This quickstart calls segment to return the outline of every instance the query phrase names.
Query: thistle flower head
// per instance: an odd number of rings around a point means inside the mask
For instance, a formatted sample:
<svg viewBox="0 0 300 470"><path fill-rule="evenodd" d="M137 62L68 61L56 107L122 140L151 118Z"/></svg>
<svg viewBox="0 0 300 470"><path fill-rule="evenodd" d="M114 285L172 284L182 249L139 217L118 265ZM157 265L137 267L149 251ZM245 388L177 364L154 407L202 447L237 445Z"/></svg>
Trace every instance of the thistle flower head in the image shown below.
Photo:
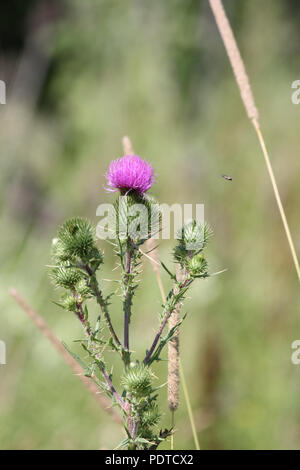
<svg viewBox="0 0 300 470"><path fill-rule="evenodd" d="M106 189L109 191L114 191L118 190L122 193L134 190L141 195L151 188L155 180L154 171L152 165L145 160L141 159L138 155L126 155L121 158L114 160L111 162L108 170L105 175L106 177L108 187Z"/></svg>

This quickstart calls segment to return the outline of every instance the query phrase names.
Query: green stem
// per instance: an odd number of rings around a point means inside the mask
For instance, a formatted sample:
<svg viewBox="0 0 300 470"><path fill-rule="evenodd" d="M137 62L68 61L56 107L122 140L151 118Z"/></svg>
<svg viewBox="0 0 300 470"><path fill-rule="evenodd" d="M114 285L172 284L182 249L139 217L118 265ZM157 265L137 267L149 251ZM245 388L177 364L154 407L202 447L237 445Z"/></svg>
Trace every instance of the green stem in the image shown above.
<svg viewBox="0 0 300 470"><path fill-rule="evenodd" d="M179 360L179 364L181 380L184 394L187 407L187 409L194 439L196 450L200 450L200 446L197 434L196 429L193 413L190 400L188 389L185 378L182 364L180 358Z"/></svg>
<svg viewBox="0 0 300 470"><path fill-rule="evenodd" d="M73 295L76 301L76 312L75 312L82 325L87 337L89 337L91 336L91 332L89 324L86 321L84 313L82 306L82 301L79 300L76 290L74 290L73 293Z"/></svg>
<svg viewBox="0 0 300 470"><path fill-rule="evenodd" d="M109 376L103 364L99 368L111 393L117 402L121 407L125 413L129 413L129 404L123 400L113 385ZM89 347L91 354L95 354L95 358L99 359L95 350L95 343L92 336L90 328L86 323L83 312L82 308L82 304L78 304L78 311L76 312L78 317L87 336L91 343L91 350ZM74 292L74 297L76 294Z"/></svg>
<svg viewBox="0 0 300 470"><path fill-rule="evenodd" d="M173 409L171 412L171 421L172 433L170 437L171 443L171 450L174 450L174 434L175 418L175 413Z"/></svg>
<svg viewBox="0 0 300 470"><path fill-rule="evenodd" d="M170 311L167 311L164 317L158 332L155 337L153 342L143 361L145 365L148 363L154 351L161 336L163 330L166 324L168 319L170 316L172 312L172 310L168 310Z"/></svg>
<svg viewBox="0 0 300 470"><path fill-rule="evenodd" d="M124 324L124 347L123 358L125 366L128 366L130 362L129 329L131 314L132 300L134 292L135 287L133 282L135 273L134 269L135 267L135 262L134 249L130 243L130 240L128 240L125 254L125 260L121 263L124 270L122 279L123 287L123 302Z"/></svg>
<svg viewBox="0 0 300 470"><path fill-rule="evenodd" d="M127 413L128 411L128 404L125 402L124 401L118 393L112 383L109 376L106 371L104 367L101 367L100 369L109 388L112 394L123 410Z"/></svg>
<svg viewBox="0 0 300 470"><path fill-rule="evenodd" d="M125 280L125 294L123 306L124 316L124 348L129 351L129 327L131 312L131 301L132 295L130 287L131 259L131 254L129 248L126 254L126 263L125 267L126 271Z"/></svg>
<svg viewBox="0 0 300 470"><path fill-rule="evenodd" d="M180 296L183 296L182 291L193 282L192 281L191 279L187 279L180 283L179 286L179 298L178 298L176 303L172 305L173 306L169 309L167 311L164 315L158 332L156 335L152 344L143 361L145 365L150 361L151 357L155 350L158 342L160 338L168 320L171 314L172 314L180 300ZM175 296L174 293L174 290L171 291L174 299Z"/></svg>
<svg viewBox="0 0 300 470"><path fill-rule="evenodd" d="M122 348L122 345L113 327L108 310L106 301L103 297L101 290L99 288L98 282L95 273L88 267L90 266L86 266L86 270L88 273L90 277L90 286L94 293L96 297L97 302L99 305L103 314L110 332L112 338L117 346Z"/></svg>

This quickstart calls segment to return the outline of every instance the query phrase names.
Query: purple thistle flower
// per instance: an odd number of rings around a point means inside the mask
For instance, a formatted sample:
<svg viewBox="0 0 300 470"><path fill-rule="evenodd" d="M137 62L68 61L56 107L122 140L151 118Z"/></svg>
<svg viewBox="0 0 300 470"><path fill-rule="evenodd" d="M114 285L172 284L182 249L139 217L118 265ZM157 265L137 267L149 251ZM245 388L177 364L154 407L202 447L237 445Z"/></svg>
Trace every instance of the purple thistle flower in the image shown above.
<svg viewBox="0 0 300 470"><path fill-rule="evenodd" d="M134 189L138 194L142 195L149 189L150 189L155 180L154 171L152 165L145 160L141 159L138 155L126 155L121 158L114 160L111 162L108 170L105 175L107 182L108 188L105 188L109 191L114 191L119 190L123 193Z"/></svg>

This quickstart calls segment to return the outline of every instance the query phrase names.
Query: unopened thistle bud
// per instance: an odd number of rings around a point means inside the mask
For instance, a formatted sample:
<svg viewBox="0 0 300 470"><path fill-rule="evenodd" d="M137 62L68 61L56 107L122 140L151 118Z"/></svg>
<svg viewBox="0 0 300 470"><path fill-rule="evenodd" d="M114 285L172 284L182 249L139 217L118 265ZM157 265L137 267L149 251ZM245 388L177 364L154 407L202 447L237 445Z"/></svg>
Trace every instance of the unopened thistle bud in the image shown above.
<svg viewBox="0 0 300 470"><path fill-rule="evenodd" d="M153 375L149 367L147 367L142 364L137 363L135 364L130 364L130 367L126 371L126 372L122 379L122 382L126 390L131 394L141 396L147 396L151 390L151 386Z"/></svg>
<svg viewBox="0 0 300 470"><path fill-rule="evenodd" d="M207 262L204 257L202 253L199 253L192 257L190 261L189 260L188 268L189 272L192 277L203 277L203 278L208 276L207 269Z"/></svg>

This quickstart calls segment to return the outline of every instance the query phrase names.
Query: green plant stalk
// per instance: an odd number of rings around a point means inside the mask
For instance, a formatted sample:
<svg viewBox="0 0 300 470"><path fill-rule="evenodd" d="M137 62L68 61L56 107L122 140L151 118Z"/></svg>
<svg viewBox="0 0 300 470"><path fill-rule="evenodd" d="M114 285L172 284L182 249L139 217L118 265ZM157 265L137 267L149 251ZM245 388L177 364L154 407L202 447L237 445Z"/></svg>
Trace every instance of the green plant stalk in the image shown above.
<svg viewBox="0 0 300 470"><path fill-rule="evenodd" d="M85 268L90 277L90 286L94 293L96 297L97 302L99 305L106 321L109 330L112 338L115 342L116 346L122 349L122 345L113 327L108 310L106 301L105 300L99 287L97 279L95 274L87 264Z"/></svg>
<svg viewBox="0 0 300 470"><path fill-rule="evenodd" d="M172 430L174 430L175 422L175 412L173 409L171 412L171 422ZM170 444L171 450L174 450L174 432L172 432L170 439Z"/></svg>
<svg viewBox="0 0 300 470"><path fill-rule="evenodd" d="M126 253L126 262L125 267L126 273L124 281L125 287L125 293L123 305L124 317L124 347L129 353L129 326L131 314L131 307L132 295L130 283L131 281L130 277L131 271L131 252L129 247ZM130 355L127 359L130 360Z"/></svg>
<svg viewBox="0 0 300 470"><path fill-rule="evenodd" d="M172 308L168 309L164 316L162 320L161 325L154 339L154 340L143 361L145 365L148 364L160 338L163 331L170 316L175 309L177 304L177 302L173 304ZM179 293L176 297L182 297L185 292L185 289L193 282L191 279L187 279L180 283L179 286ZM172 289L172 298L174 298L175 297L174 292Z"/></svg>
<svg viewBox="0 0 300 470"><path fill-rule="evenodd" d="M182 385L183 390L187 407L187 409L194 439L196 450L200 450L200 446L197 434L196 429L193 413L190 399L188 389L185 378L182 364L180 358L179 359L179 366Z"/></svg>
<svg viewBox="0 0 300 470"><path fill-rule="evenodd" d="M104 367L100 367L100 369L109 388L112 394L123 410L127 413L128 413L128 404L124 402L124 401L118 393L112 383Z"/></svg>
<svg viewBox="0 0 300 470"><path fill-rule="evenodd" d="M131 241L127 240L127 248L125 256L125 265L122 263L125 268L124 282L124 298L123 302L124 322L124 349L123 360L125 368L129 366L130 362L130 357L129 334L129 330L131 315L131 309L133 293L133 288L132 284L133 280L132 273L132 252L133 248L130 246L130 242ZM127 422L128 430L133 440L136 438L138 427L138 422L132 415L132 406L128 403ZM133 450L137 448L133 443L128 446L128 450Z"/></svg>
<svg viewBox="0 0 300 470"><path fill-rule="evenodd" d="M155 337L153 342L143 361L145 365L148 363L154 351L161 336L163 330L172 312L172 310L168 310L165 315L162 322L158 332Z"/></svg>

